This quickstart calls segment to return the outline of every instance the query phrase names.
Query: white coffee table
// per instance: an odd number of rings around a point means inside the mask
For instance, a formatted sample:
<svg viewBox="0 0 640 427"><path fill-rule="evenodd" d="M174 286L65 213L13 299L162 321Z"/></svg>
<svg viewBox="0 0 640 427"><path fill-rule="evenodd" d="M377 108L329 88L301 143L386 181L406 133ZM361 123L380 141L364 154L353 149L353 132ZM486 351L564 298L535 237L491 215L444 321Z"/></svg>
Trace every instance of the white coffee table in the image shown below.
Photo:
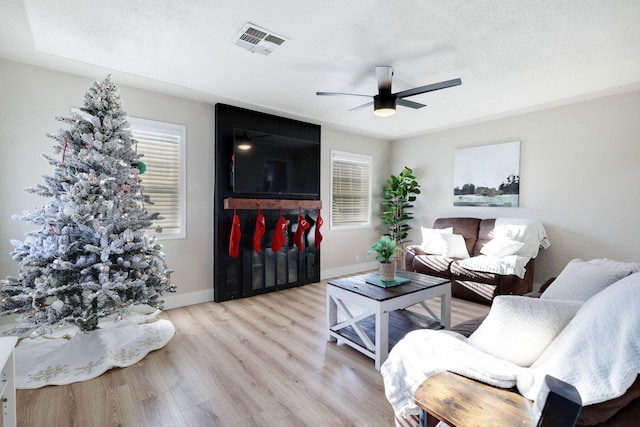
<svg viewBox="0 0 640 427"><path fill-rule="evenodd" d="M388 356L389 346L389 316L391 312L409 307L419 303L434 320L446 328L451 328L451 280L423 274L398 270L396 276L411 279L410 283L387 288L370 284L365 281L372 273L327 281L327 304L328 340L346 344L375 360L375 367L378 371ZM423 302L434 297L441 297L441 312L439 317ZM373 342L367 332L366 322L371 316L375 317ZM348 305L354 305L363 311L354 315ZM339 310L345 320L338 322ZM355 330L357 338L346 332Z"/></svg>

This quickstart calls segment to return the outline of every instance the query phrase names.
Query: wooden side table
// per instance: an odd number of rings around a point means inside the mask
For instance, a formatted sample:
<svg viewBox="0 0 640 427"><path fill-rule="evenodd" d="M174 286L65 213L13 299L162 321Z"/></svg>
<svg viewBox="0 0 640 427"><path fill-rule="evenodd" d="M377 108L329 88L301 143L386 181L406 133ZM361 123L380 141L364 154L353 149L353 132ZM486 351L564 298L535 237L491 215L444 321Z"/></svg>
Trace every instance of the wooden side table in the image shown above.
<svg viewBox="0 0 640 427"><path fill-rule="evenodd" d="M420 419L421 426L426 426L426 414L430 415L452 427L505 426L516 427L532 427L531 412L532 402L512 390L495 387L449 372L442 372L432 376L423 382L414 394L414 402L422 409Z"/></svg>

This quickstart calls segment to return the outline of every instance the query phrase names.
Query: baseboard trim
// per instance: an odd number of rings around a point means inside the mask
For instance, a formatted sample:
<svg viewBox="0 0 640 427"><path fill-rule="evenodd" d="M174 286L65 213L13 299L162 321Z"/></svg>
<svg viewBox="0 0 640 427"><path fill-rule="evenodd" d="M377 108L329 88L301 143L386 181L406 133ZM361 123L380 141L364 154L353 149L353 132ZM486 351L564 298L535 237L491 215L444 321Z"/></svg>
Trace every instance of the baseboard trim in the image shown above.
<svg viewBox="0 0 640 427"><path fill-rule="evenodd" d="M212 289L196 291L183 294L172 294L166 293L162 296L165 301L164 306L165 309L170 309L182 307L202 303L214 301L213 287ZM376 262L363 263L326 270L321 270L320 275L320 280L324 280L336 277L361 273L377 269L379 264Z"/></svg>
<svg viewBox="0 0 640 427"><path fill-rule="evenodd" d="M213 301L213 288L211 289L198 291L182 294L164 294L163 299L165 300L164 309L170 309L192 305L207 302Z"/></svg>
<svg viewBox="0 0 640 427"><path fill-rule="evenodd" d="M375 270L379 267L377 262L370 262L368 263L364 263L325 270L321 270L320 275L321 280L324 280L336 277L355 274L373 270Z"/></svg>

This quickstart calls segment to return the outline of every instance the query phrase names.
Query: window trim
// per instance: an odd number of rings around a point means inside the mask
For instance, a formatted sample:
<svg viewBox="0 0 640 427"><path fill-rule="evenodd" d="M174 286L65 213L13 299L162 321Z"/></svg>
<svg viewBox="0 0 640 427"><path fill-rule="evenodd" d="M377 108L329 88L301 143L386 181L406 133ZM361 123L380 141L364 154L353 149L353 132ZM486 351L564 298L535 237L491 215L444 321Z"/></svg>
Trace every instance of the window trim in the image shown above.
<svg viewBox="0 0 640 427"><path fill-rule="evenodd" d="M159 240L186 239L186 200L187 196L186 189L186 126L183 125L129 116L128 120L132 134L132 138L136 139L134 135L135 130L164 134L168 134L179 137L179 152L180 158L178 163L180 168L178 181L179 201L179 227L180 231L176 233L165 233L167 232L156 233L153 226L148 229L144 229L146 234L154 236ZM144 187L144 176L142 176L142 182ZM145 161L143 156L141 161ZM153 208L149 210L153 213Z"/></svg>
<svg viewBox="0 0 640 427"><path fill-rule="evenodd" d="M347 152L336 150L331 150L330 159L330 229L333 230L360 229L372 227L372 180L373 158L369 155ZM334 223L333 212L333 207L334 203L333 196L334 172L334 161L339 161L364 164L368 165L368 194L367 217L366 222L358 223L347 223L349 224Z"/></svg>

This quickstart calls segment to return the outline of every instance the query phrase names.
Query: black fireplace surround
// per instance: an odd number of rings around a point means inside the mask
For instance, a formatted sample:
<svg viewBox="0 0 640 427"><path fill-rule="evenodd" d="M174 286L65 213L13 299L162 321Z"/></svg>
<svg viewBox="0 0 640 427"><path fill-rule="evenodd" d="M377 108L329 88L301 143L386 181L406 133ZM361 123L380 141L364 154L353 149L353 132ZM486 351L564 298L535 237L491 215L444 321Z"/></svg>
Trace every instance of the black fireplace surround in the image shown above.
<svg viewBox="0 0 640 427"><path fill-rule="evenodd" d="M218 103L215 107L215 168L214 203L214 300L218 302L270 292L320 281L320 249L313 244L320 203L320 126ZM260 160L252 159L256 166L247 166L248 162L243 160L235 163L234 142L236 152L242 136L260 143L259 147L271 153L258 156ZM288 222L285 243L276 253L271 248L275 227L281 212ZM238 257L232 257L229 253L230 238L234 212L239 216L241 233ZM255 252L253 243L258 206L265 219L266 229L261 240L260 252ZM301 251L294 243L294 234L301 214L311 226L304 232ZM273 184L261 175L273 177L275 164L276 178L290 183ZM303 145L309 149L304 150L304 158L296 157L296 149L292 144ZM265 184L261 187L248 187L243 183L252 181ZM246 173L258 174L253 180ZM241 178L234 175L241 173L245 175ZM238 158L246 154L238 152ZM271 142L275 146L269 151ZM234 189L234 178L238 181ZM230 206L241 206L236 210ZM289 160L286 153L291 153ZM290 184L297 179L294 186Z"/></svg>

